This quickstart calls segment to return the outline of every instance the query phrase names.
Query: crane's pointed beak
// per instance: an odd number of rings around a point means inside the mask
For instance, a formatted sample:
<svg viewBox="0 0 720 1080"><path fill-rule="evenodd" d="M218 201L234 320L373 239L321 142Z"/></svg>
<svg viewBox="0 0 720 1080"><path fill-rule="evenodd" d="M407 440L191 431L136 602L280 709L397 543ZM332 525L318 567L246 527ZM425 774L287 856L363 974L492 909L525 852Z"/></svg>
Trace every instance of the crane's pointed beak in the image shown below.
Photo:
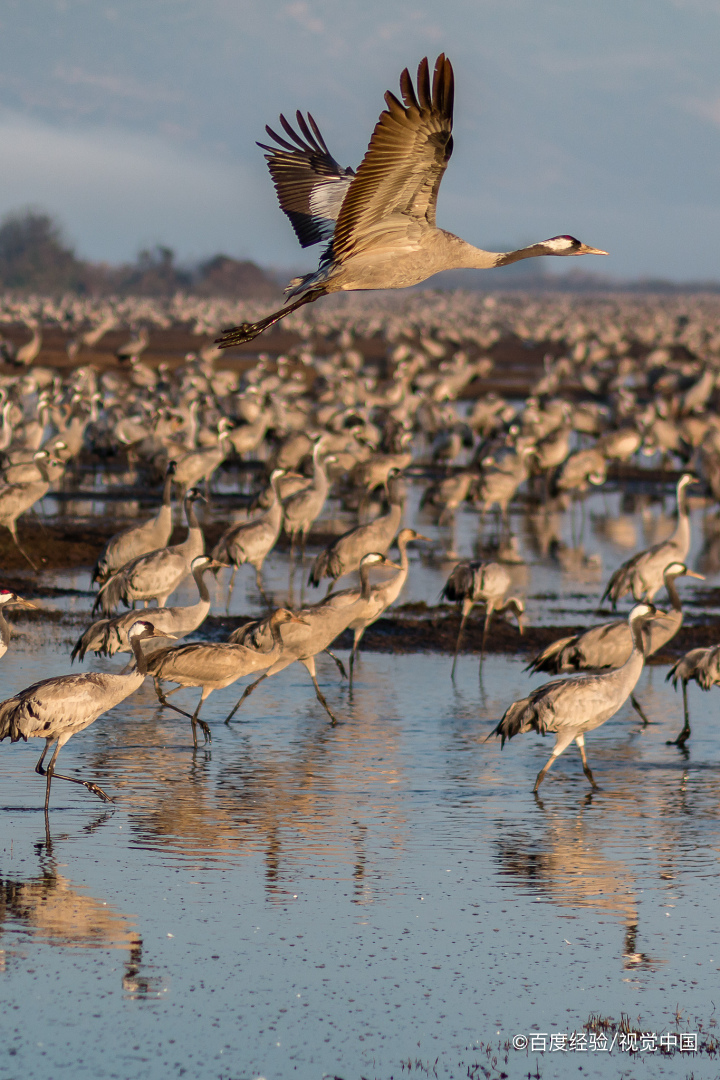
<svg viewBox="0 0 720 1080"><path fill-rule="evenodd" d="M610 253L602 249L598 249L582 243L581 244L576 254L585 254L606 255Z"/></svg>
<svg viewBox="0 0 720 1080"><path fill-rule="evenodd" d="M701 574L694 572L690 570L687 570L684 576L688 576L700 580L706 580L705 576Z"/></svg>
<svg viewBox="0 0 720 1080"><path fill-rule="evenodd" d="M38 605L32 602L21 597L17 597L17 599L14 606L18 606L22 608L37 610L39 610Z"/></svg>

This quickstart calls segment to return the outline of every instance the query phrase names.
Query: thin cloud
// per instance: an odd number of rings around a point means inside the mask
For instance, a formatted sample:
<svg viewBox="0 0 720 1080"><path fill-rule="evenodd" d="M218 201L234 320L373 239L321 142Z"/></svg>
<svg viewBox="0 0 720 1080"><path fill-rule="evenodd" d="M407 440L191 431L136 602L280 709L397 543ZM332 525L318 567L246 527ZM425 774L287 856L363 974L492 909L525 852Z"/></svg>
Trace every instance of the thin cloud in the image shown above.
<svg viewBox="0 0 720 1080"><path fill-rule="evenodd" d="M91 87L113 95L149 102L168 102L175 103L182 100L183 96L180 92L156 85L139 82L131 77L100 74L86 71L76 66L69 68L59 64L54 71L55 78L68 85Z"/></svg>

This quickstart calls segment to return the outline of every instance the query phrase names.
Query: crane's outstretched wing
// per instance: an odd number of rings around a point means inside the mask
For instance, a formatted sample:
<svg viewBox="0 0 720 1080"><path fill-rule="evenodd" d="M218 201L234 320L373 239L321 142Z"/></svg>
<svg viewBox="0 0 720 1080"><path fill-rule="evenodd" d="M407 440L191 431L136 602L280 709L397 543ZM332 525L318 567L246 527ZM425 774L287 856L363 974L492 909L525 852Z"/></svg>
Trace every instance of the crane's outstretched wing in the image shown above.
<svg viewBox="0 0 720 1080"><path fill-rule="evenodd" d="M313 117L308 113L306 121L299 109L296 114L296 120L304 141L282 114L279 119L284 130L293 142L288 142L266 125L267 134L280 145L276 147L258 143L261 148L269 152L265 155L281 208L289 218L302 247L307 247L332 238L336 221L346 194L355 174L354 170L342 168L330 153Z"/></svg>
<svg viewBox="0 0 720 1080"><path fill-rule="evenodd" d="M408 218L424 226L435 227L435 210L439 186L452 151L452 120L454 89L453 68L442 53L436 61L431 89L427 57L423 59L418 67L417 96L407 69L401 73L400 84L404 105L389 91L385 96L388 109L382 113L373 132L368 149L350 186L338 217L332 244L332 255L338 260L358 250L385 240L383 233L398 225L407 230Z"/></svg>

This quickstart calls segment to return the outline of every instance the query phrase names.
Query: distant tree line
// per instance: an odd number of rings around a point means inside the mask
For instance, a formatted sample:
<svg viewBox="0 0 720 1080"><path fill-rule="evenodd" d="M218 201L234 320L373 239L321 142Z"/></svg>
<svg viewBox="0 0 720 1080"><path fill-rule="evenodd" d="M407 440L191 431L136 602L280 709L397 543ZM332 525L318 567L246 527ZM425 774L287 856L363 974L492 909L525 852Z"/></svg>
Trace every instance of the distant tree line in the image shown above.
<svg viewBox="0 0 720 1080"><path fill-rule="evenodd" d="M206 296L218 296L272 298L280 291L279 283L267 272L249 260L238 260L223 254L219 254L193 267L178 266L173 249L162 246L140 251L134 263L117 266L95 263L79 258L64 236L61 227L49 214L34 209L7 214L0 223L0 288L48 294L72 292L90 296L117 294L153 296L168 296L180 291Z"/></svg>

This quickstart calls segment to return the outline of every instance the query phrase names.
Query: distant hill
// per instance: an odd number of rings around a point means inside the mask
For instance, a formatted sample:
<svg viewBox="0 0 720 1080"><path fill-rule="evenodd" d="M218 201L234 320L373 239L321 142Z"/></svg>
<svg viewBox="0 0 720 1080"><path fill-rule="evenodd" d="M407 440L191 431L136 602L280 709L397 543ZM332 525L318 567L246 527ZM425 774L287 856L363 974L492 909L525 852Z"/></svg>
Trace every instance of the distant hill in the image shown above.
<svg viewBox="0 0 720 1080"><path fill-rule="evenodd" d="M219 254L195 266L184 267L177 264L172 249L162 246L140 251L134 263L115 266L80 259L65 238L59 224L47 213L30 209L7 215L0 224L0 288L18 291L51 294L70 292L94 296L110 295L171 296L179 291L195 293L199 295L241 298L276 299L282 291L275 277L252 261L235 259L225 254Z"/></svg>

